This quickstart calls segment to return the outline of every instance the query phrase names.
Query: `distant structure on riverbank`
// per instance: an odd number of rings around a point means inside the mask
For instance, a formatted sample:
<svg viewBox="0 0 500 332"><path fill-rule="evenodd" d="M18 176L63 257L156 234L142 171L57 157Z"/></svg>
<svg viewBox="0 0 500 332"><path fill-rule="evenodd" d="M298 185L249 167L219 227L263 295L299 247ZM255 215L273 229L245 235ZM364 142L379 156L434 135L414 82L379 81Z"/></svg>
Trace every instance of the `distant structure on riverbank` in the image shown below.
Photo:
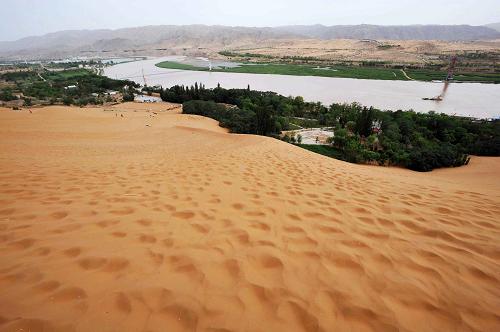
<svg viewBox="0 0 500 332"><path fill-rule="evenodd" d="M160 97L144 95L136 95L134 99L134 101L144 103L155 103L160 102L162 101Z"/></svg>

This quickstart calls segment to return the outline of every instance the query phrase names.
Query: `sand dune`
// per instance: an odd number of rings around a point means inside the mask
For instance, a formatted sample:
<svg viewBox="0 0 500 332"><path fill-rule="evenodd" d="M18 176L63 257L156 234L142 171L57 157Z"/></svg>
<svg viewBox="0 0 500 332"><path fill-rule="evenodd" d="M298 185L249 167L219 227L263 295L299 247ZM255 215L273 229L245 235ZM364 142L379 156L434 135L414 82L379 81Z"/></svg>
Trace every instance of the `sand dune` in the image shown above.
<svg viewBox="0 0 500 332"><path fill-rule="evenodd" d="M53 107L17 112L0 108L0 331L434 331L500 331L500 184L500 158L474 158L470 166L423 174L405 170L353 165L323 157L270 138L227 134L214 120L162 111L163 105L151 112L133 110L145 106L130 104L106 110Z"/></svg>

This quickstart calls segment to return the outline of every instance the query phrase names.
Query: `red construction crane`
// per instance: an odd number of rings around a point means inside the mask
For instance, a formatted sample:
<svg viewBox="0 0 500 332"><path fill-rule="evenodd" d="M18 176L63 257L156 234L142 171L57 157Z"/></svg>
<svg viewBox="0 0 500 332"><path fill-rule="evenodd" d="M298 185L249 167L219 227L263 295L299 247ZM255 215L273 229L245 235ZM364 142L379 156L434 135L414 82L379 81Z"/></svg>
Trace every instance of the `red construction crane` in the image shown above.
<svg viewBox="0 0 500 332"><path fill-rule="evenodd" d="M433 101L440 102L444 99L447 91L449 87L450 83L454 78L454 72L456 63L458 59L456 55L455 55L450 58L450 64L448 68L448 72L445 80L443 89L440 95L436 97L428 98L421 98L424 100L429 100Z"/></svg>
<svg viewBox="0 0 500 332"><path fill-rule="evenodd" d="M447 75L446 80L447 81L453 80L455 67L457 60L457 56L452 56L450 60L450 64L449 66Z"/></svg>

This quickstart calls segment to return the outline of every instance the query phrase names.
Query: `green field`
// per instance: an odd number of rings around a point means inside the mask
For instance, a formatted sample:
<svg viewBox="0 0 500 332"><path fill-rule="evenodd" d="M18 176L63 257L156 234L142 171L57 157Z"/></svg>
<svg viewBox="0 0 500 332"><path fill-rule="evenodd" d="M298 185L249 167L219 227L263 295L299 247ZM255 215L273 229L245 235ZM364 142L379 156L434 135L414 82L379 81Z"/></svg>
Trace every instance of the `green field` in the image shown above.
<svg viewBox="0 0 500 332"><path fill-rule="evenodd" d="M268 64L261 63L257 64L243 64L239 67L227 68L213 68L213 71L218 72L241 73L264 74L303 76L337 77L348 78L370 79L393 80L407 80L399 70L393 69L374 68L362 67L345 67L341 66L329 67L321 67L310 65L282 64ZM199 71L208 71L208 68L195 66L176 62L166 61L155 65L162 68Z"/></svg>
<svg viewBox="0 0 500 332"><path fill-rule="evenodd" d="M70 69L72 70L54 71L50 71L42 73L43 77L49 80L58 81L73 79L84 77L92 76L91 72L85 69Z"/></svg>
<svg viewBox="0 0 500 332"><path fill-rule="evenodd" d="M500 73L493 74L487 73L480 73L476 72L468 73L461 73L459 72L454 75L454 81L461 82L482 82L500 84ZM445 78L446 74L442 72L423 69L409 69L405 71L409 76L415 80L423 81L442 80Z"/></svg>
<svg viewBox="0 0 500 332"><path fill-rule="evenodd" d="M343 66L320 67L312 65L286 64L262 63L250 64L246 63L238 67L228 68L214 68L211 70L217 72L240 73L265 74L304 76L334 77L347 78L387 80L408 80L404 75L401 70L390 68ZM472 73L462 74L458 73L455 77L455 81L464 82L479 82L500 83L500 74L492 74ZM433 70L410 70L406 71L409 76L416 80L423 81L442 80L447 76L445 72ZM161 68L185 70L198 71L208 71L208 67L201 67L177 62L165 61L155 65Z"/></svg>

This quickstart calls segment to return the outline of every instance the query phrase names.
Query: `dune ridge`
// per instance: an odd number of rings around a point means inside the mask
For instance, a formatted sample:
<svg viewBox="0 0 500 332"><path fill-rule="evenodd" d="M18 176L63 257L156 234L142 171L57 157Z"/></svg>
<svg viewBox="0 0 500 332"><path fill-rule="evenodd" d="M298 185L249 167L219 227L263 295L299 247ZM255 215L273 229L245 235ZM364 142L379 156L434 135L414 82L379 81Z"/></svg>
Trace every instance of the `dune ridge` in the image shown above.
<svg viewBox="0 0 500 332"><path fill-rule="evenodd" d="M473 158L470 166L423 174L406 170L355 165L323 157L271 138L229 134L212 119L180 114L162 104L147 107L127 104L108 109L94 108L49 107L17 112L0 108L0 320L0 331L409 331L500 331L500 230L498 217L500 213L499 158Z"/></svg>

